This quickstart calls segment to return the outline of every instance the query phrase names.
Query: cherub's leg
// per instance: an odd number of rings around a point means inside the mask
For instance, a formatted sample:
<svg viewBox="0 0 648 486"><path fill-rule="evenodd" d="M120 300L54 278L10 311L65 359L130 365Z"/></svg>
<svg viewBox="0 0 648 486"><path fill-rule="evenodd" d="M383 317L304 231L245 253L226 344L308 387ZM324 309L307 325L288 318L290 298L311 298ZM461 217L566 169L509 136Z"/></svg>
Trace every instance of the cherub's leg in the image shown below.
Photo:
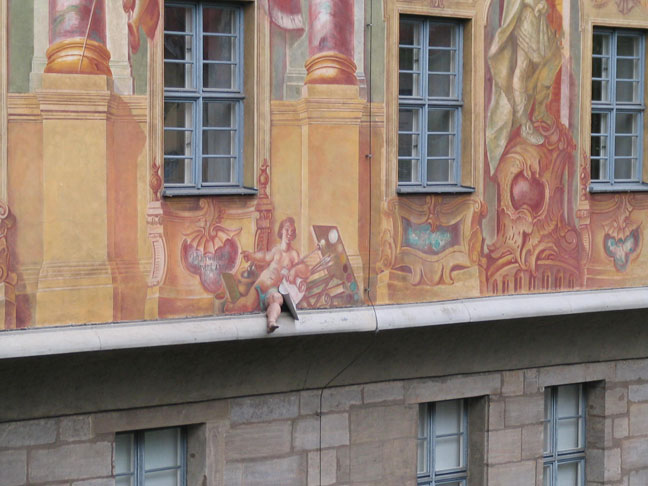
<svg viewBox="0 0 648 486"><path fill-rule="evenodd" d="M275 291L267 295L266 299L267 309L266 313L267 317L267 332L270 333L274 332L279 326L276 323L277 319L280 314L281 310L281 306L283 303L283 298L280 293Z"/></svg>

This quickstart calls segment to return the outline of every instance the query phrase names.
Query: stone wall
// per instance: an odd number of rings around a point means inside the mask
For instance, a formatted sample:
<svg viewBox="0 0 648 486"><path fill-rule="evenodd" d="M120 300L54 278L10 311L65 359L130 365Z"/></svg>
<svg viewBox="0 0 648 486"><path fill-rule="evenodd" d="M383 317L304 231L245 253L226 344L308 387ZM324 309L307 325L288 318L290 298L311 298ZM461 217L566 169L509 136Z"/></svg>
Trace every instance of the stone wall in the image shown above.
<svg viewBox="0 0 648 486"><path fill-rule="evenodd" d="M587 398L587 486L644 486L648 483L648 359L547 367L436 378L404 380L258 396L45 419L0 423L0 485L5 486L39 485L82 486L112 486L113 441L115 432L179 425L188 425L188 486L260 485L415 486L418 403L469 397L469 486L542 486L544 387L584 382Z"/></svg>

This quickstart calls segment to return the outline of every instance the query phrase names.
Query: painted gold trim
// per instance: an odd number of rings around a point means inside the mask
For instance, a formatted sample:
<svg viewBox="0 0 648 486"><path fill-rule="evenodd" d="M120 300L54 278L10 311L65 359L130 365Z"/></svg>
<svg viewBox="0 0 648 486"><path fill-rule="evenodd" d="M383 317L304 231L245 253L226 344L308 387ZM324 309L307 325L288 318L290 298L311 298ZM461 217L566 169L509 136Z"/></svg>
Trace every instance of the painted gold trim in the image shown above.
<svg viewBox="0 0 648 486"><path fill-rule="evenodd" d="M112 73L109 66L110 57L110 53L106 47L100 43L92 40L85 40L81 38L74 38L61 41L51 46L47 49L46 54L48 61L44 71L46 73L81 74L101 74L112 77Z"/></svg>

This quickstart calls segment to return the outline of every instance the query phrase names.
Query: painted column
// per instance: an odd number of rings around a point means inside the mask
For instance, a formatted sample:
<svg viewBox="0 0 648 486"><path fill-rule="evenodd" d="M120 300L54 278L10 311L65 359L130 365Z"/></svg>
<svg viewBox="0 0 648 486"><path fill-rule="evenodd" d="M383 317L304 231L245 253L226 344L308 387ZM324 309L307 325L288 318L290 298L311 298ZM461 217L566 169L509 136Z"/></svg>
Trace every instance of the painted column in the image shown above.
<svg viewBox="0 0 648 486"><path fill-rule="evenodd" d="M102 74L108 76L112 76L109 64L111 55L106 46L106 15L105 0L49 0L49 24L50 28L49 37L50 46L46 53L48 61L45 69L45 73L86 74Z"/></svg>
<svg viewBox="0 0 648 486"><path fill-rule="evenodd" d="M357 85L356 66L353 60L354 52L354 0L312 0L309 4L309 58L306 63L307 74L305 84L330 84Z"/></svg>

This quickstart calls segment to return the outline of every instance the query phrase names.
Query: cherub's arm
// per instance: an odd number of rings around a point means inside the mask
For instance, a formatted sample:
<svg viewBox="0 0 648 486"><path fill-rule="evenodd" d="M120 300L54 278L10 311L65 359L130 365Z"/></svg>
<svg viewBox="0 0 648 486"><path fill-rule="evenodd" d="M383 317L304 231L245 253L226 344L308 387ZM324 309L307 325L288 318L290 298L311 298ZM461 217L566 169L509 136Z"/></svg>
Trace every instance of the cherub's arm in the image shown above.
<svg viewBox="0 0 648 486"><path fill-rule="evenodd" d="M289 281L294 282L298 278L305 279L309 277L310 273L310 269L306 263L300 262L299 258L299 254L295 251L292 256L293 264L289 271L288 278Z"/></svg>
<svg viewBox="0 0 648 486"><path fill-rule="evenodd" d="M246 261L251 261L255 263L267 263L271 262L274 257L275 249L274 247L272 250L266 251L261 250L261 251L254 252L244 251L243 256Z"/></svg>

